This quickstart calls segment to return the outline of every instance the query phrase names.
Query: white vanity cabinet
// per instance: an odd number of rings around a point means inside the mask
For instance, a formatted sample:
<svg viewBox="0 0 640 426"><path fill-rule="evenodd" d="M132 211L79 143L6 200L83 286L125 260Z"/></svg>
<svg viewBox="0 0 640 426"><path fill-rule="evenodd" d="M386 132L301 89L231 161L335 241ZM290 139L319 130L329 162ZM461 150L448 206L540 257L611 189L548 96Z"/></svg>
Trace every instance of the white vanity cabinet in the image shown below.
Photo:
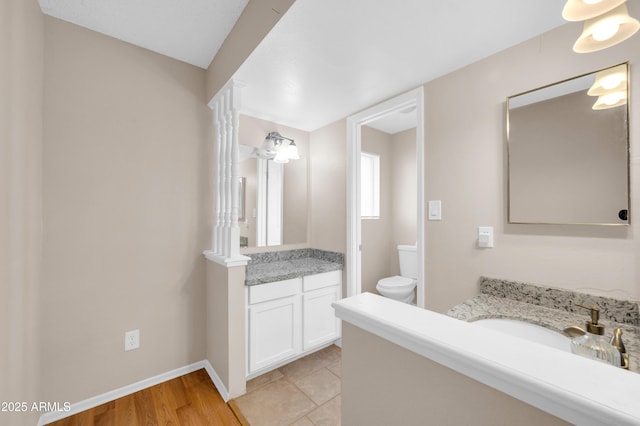
<svg viewBox="0 0 640 426"><path fill-rule="evenodd" d="M342 288L341 283L342 271L333 271L325 273L307 276L303 277L303 350L308 350L339 338L340 336L340 323L331 304L341 298Z"/></svg>
<svg viewBox="0 0 640 426"><path fill-rule="evenodd" d="M340 325L331 304L341 298L342 286L342 271L332 271L324 273L270 283L248 286L246 291L247 301L247 376L252 377L282 364L286 361L300 357L340 338Z"/></svg>
<svg viewBox="0 0 640 426"><path fill-rule="evenodd" d="M248 369L250 373L257 371L295 355L301 351L301 290L302 282L300 278L253 286L248 288L247 331L248 343Z"/></svg>

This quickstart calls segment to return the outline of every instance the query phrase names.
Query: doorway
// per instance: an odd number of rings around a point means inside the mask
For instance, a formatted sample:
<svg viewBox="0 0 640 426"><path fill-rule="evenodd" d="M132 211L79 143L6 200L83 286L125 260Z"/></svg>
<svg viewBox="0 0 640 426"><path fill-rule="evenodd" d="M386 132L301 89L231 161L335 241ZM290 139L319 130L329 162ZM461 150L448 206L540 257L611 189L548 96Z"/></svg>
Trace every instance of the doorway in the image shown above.
<svg viewBox="0 0 640 426"><path fill-rule="evenodd" d="M425 219L424 196L424 101L423 88L421 87L374 106L347 118L347 148L348 152L347 197L347 296L352 296L358 294L362 291L362 238L361 215L361 184L362 126L403 111L415 108L416 120L416 136L417 204L416 245L418 260L416 302L417 306L424 307L425 280L424 255L424 223Z"/></svg>

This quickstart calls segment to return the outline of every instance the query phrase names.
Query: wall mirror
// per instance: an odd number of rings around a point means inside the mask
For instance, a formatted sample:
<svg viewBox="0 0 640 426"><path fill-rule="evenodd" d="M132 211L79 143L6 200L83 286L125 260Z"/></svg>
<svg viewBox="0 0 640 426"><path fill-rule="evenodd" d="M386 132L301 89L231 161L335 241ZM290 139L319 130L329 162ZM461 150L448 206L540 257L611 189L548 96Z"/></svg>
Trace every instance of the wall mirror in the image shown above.
<svg viewBox="0 0 640 426"><path fill-rule="evenodd" d="M241 144L239 170L240 174L244 179L244 218L239 220L241 247L258 247L305 243L307 239L307 161L306 157L284 164L275 162L271 159L258 158L253 153L255 147Z"/></svg>
<svg viewBox="0 0 640 426"><path fill-rule="evenodd" d="M629 207L628 78L628 64L624 63L507 98L508 194L508 223L607 225L630 225Z"/></svg>

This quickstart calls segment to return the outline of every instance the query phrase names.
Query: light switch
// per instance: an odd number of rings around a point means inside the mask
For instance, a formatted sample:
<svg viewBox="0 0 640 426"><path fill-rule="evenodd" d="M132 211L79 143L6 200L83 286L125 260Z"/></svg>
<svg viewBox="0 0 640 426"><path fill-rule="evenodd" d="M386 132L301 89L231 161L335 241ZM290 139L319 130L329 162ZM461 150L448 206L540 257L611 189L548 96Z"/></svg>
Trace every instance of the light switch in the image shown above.
<svg viewBox="0 0 640 426"><path fill-rule="evenodd" d="M441 220L441 200L429 200L428 203L428 220Z"/></svg>
<svg viewBox="0 0 640 426"><path fill-rule="evenodd" d="M482 226L478 228L478 247L483 248L489 248L494 247L493 231L493 227L488 226L483 228Z"/></svg>

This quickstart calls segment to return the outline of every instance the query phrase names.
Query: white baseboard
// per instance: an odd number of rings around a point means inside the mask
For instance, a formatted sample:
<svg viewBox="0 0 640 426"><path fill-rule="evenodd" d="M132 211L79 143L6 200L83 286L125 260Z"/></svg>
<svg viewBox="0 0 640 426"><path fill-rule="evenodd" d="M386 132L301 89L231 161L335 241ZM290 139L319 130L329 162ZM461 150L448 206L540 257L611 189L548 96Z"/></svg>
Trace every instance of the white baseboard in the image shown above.
<svg viewBox="0 0 640 426"><path fill-rule="evenodd" d="M229 392L222 380L212 366L208 360L201 361L203 366L212 380L216 388L225 402L226 403L230 399Z"/></svg>
<svg viewBox="0 0 640 426"><path fill-rule="evenodd" d="M42 414L39 419L37 426L43 426L114 400L167 381L198 370L204 368L207 372L224 401L227 402L229 398L229 393L222 381L207 359L143 380L84 400L70 405L70 410L66 411L50 412Z"/></svg>

